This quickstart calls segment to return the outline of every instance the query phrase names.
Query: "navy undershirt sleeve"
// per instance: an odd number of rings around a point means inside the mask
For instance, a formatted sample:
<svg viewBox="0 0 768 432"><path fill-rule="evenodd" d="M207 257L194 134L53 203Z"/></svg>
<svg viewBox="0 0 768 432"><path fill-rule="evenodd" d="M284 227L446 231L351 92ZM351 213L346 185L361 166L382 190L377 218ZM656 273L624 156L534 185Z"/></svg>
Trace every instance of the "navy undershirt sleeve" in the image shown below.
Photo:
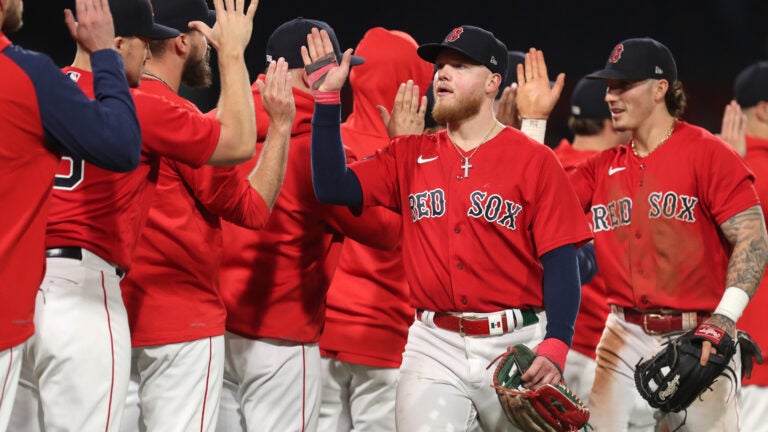
<svg viewBox="0 0 768 432"><path fill-rule="evenodd" d="M545 338L557 338L570 346L573 338L575 322L581 299L581 290L579 274L579 267L576 249L572 243L555 249L544 254L541 258L543 269L543 292L544 306L547 319L546 333Z"/></svg>
<svg viewBox="0 0 768 432"><path fill-rule="evenodd" d="M117 51L109 49L96 51L90 55L94 77L95 100L90 99L45 55L14 47L6 52L28 75L35 88L46 141L62 146L68 154L80 157L104 169L123 172L134 169L139 163L141 148L141 133L134 104L128 86L122 57Z"/></svg>
<svg viewBox="0 0 768 432"><path fill-rule="evenodd" d="M355 206L362 206L363 198L362 189L358 178L353 171L348 168L340 131L341 115L341 104L320 104L316 103L312 121L311 146L311 165L314 191L317 198L321 202L338 205Z"/></svg>
<svg viewBox="0 0 768 432"><path fill-rule="evenodd" d="M591 242L576 250L579 264L579 270L580 280L582 285L589 283L598 272L598 267L596 261L594 246Z"/></svg>

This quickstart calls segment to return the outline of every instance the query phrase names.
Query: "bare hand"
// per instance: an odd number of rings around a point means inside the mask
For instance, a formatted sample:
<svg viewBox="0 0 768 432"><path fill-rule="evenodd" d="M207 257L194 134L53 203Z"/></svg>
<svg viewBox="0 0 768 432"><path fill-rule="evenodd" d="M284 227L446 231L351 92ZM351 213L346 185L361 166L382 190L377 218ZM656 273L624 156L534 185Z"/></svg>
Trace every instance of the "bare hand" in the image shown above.
<svg viewBox="0 0 768 432"><path fill-rule="evenodd" d="M549 384L555 385L562 382L563 380L561 372L555 364L547 358L543 356L536 356L530 367L528 369L521 377L524 386L531 390L535 390L542 386Z"/></svg>
<svg viewBox="0 0 768 432"><path fill-rule="evenodd" d="M70 9L64 9L65 22L72 38L89 54L102 49L115 49L115 37L113 20L109 8L108 0L76 0L76 6L77 22Z"/></svg>
<svg viewBox="0 0 768 432"><path fill-rule="evenodd" d="M281 57L277 62L272 61L267 69L265 81L257 81L257 87L260 94L264 108L270 119L270 126L286 126L290 128L293 122L296 112L295 104L293 96L292 78L288 71L288 63Z"/></svg>
<svg viewBox="0 0 768 432"><path fill-rule="evenodd" d="M205 37L210 45L221 55L231 54L236 55L242 55L251 38L253 26L253 20L258 4L258 0L252 0L246 10L244 4L245 0L213 0L214 7L216 12L216 22L213 28L200 21L193 21L189 23L189 28L201 32Z"/></svg>
<svg viewBox="0 0 768 432"><path fill-rule="evenodd" d="M565 77L563 73L558 74L555 84L551 87L543 52L532 47L525 56L525 64L517 65L517 81L518 85L517 98L517 107L522 118L541 119L547 119L558 100L563 89Z"/></svg>
<svg viewBox="0 0 768 432"><path fill-rule="evenodd" d="M746 155L746 126L747 122L746 115L743 114L739 104L734 99L726 106L723 117L720 138L732 146L737 153L743 157Z"/></svg>
<svg viewBox="0 0 768 432"><path fill-rule="evenodd" d="M320 30L313 28L310 34L307 35L307 46L301 46L301 53L305 67L327 54L334 54L333 46L326 30ZM324 80L316 90L323 92L337 92L341 90L349 74L352 50L348 49L343 54L340 66L332 67L327 73Z"/></svg>
<svg viewBox="0 0 768 432"><path fill-rule="evenodd" d="M719 328L723 330L731 336L733 340L736 340L737 336L735 323L731 320L723 315L715 314L710 317L705 323ZM700 362L700 366L705 366L708 362L709 358L711 354L716 354L717 351L708 340L702 341L702 352Z"/></svg>
<svg viewBox="0 0 768 432"><path fill-rule="evenodd" d="M400 135L405 135L422 134L424 129L427 101L426 96L419 97L419 87L411 79L404 83L400 84L395 98L391 116L385 107L378 105L377 108L386 127L389 137L393 138Z"/></svg>
<svg viewBox="0 0 768 432"><path fill-rule="evenodd" d="M500 99L499 98L498 108L496 115L498 121L505 125L519 129L521 125L521 118L520 118L517 106L517 95L518 87L517 83L514 83L510 86L505 88Z"/></svg>

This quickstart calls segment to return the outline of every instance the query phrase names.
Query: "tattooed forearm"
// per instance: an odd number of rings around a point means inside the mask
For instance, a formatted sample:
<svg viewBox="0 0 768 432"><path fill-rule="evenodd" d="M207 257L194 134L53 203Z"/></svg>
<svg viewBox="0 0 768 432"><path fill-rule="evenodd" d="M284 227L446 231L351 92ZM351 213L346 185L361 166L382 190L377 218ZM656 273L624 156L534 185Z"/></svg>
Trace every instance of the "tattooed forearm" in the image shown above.
<svg viewBox="0 0 768 432"><path fill-rule="evenodd" d="M734 286L742 288L752 297L755 293L762 277L768 258L768 237L762 212L760 206L754 206L734 216L721 225L722 232L733 246L733 251L730 258L727 274L726 286Z"/></svg>
<svg viewBox="0 0 768 432"><path fill-rule="evenodd" d="M730 319L722 315L714 314L707 321L708 324L711 324L726 331L731 337L736 337L736 326L734 322Z"/></svg>

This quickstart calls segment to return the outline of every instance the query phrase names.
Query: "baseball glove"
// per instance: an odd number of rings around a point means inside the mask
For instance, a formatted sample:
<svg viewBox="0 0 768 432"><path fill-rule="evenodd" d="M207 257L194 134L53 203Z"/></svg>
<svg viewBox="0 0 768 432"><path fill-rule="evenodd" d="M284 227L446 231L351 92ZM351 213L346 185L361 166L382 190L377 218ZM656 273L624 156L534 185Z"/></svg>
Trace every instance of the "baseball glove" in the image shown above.
<svg viewBox="0 0 768 432"><path fill-rule="evenodd" d="M564 384L552 385L545 385L534 391L523 387L521 378L523 374L530 366L537 355L526 346L519 344L512 347L508 347L506 352L499 357L500 361L494 373L494 385L501 404L509 420L525 432L557 432L576 431L587 423L589 416L589 411L580 399L569 390Z"/></svg>
<svg viewBox="0 0 768 432"><path fill-rule="evenodd" d="M756 342L755 343L747 332L739 330L737 333L737 338L740 349L740 354L742 365L742 374L741 372L742 379L747 378L751 378L751 374L755 363L762 365L764 361L761 349Z"/></svg>
<svg viewBox="0 0 768 432"><path fill-rule="evenodd" d="M713 325L703 324L672 340L658 353L648 360L641 359L636 366L634 375L637 389L653 408L657 408L664 412L678 412L685 409L699 397L728 367L729 362L736 352L736 345L732 338L723 330ZM717 353L710 355L708 362L703 368L700 364L702 344L706 339L711 342Z"/></svg>

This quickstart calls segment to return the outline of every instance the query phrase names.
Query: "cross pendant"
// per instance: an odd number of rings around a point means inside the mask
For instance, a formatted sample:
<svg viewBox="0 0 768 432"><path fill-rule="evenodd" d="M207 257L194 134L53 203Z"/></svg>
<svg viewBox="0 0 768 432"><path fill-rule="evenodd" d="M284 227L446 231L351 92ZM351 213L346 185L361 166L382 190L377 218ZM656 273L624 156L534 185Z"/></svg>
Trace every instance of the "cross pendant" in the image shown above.
<svg viewBox="0 0 768 432"><path fill-rule="evenodd" d="M465 157L464 158L464 164L460 167L464 169L464 178L468 178L469 173L469 169L473 167L471 166L473 165L469 164L469 158Z"/></svg>

